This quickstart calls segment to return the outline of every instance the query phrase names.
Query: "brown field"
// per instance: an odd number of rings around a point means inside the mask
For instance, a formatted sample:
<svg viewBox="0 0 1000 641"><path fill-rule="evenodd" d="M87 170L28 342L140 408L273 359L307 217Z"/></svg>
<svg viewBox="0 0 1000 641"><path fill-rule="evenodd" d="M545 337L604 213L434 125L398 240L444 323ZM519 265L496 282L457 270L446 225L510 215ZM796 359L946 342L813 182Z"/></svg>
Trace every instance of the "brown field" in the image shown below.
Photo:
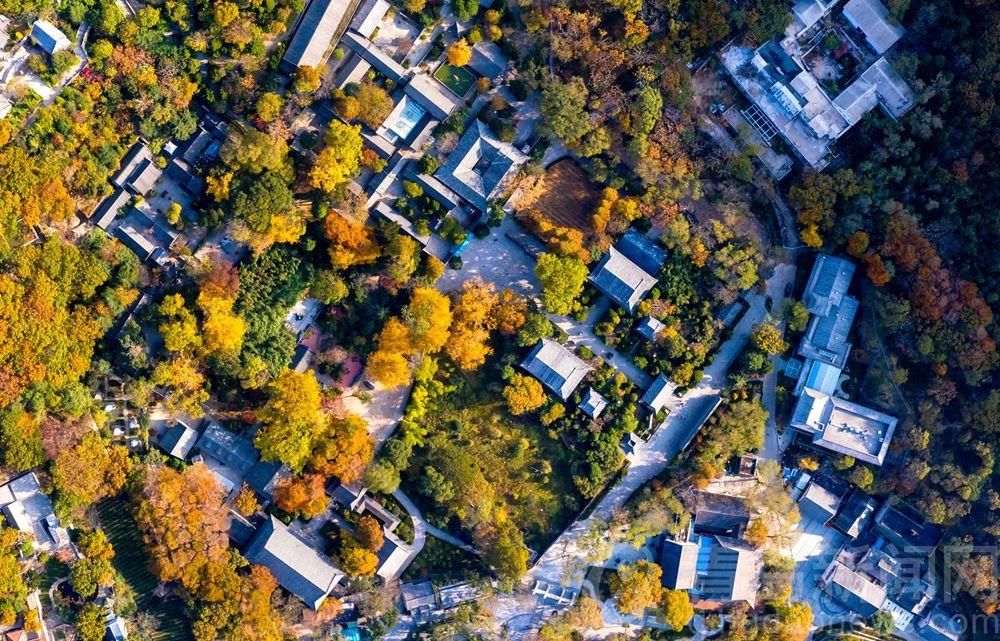
<svg viewBox="0 0 1000 641"><path fill-rule="evenodd" d="M571 228L586 232L590 230L590 219L595 202L596 190L583 170L576 162L568 158L558 161L549 167L539 186L535 189L536 195L520 204L519 209L533 209L538 211L554 225Z"/></svg>

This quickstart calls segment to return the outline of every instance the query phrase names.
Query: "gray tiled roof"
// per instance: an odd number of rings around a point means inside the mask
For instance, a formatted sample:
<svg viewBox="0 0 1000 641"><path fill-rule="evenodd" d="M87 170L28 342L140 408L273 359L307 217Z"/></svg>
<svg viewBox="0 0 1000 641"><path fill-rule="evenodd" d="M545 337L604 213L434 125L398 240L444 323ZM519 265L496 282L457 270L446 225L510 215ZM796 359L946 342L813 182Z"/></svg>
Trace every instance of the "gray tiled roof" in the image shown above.
<svg viewBox="0 0 1000 641"><path fill-rule="evenodd" d="M855 270L855 265L847 260L825 254L818 254L805 289L803 299L810 313L822 316L828 314L832 307L839 306L842 298L846 295Z"/></svg>
<svg viewBox="0 0 1000 641"><path fill-rule="evenodd" d="M442 90L443 86L436 80L425 74L415 73L402 91L416 101L434 118L444 121L459 105Z"/></svg>
<svg viewBox="0 0 1000 641"><path fill-rule="evenodd" d="M91 217L91 221L98 227L106 230L114 220L123 207L130 201L131 195L122 188L117 188L112 194L103 200L94 211Z"/></svg>
<svg viewBox="0 0 1000 641"><path fill-rule="evenodd" d="M813 479L799 499L799 508L803 515L825 523L837 513L842 499L841 495L818 483Z"/></svg>
<svg viewBox="0 0 1000 641"><path fill-rule="evenodd" d="M666 326L659 320L651 316L647 316L638 323L636 330L638 333L649 341L655 341L658 335Z"/></svg>
<svg viewBox="0 0 1000 641"><path fill-rule="evenodd" d="M472 46L472 56L468 66L478 74L491 80L501 75L508 67L510 60L499 46L491 42L482 41Z"/></svg>
<svg viewBox="0 0 1000 641"><path fill-rule="evenodd" d="M630 228L616 244L616 248L630 260L651 275L655 275L666 260L666 251L651 239L646 237L634 228Z"/></svg>
<svg viewBox="0 0 1000 641"><path fill-rule="evenodd" d="M579 405L580 409L586 414L592 418L597 418L607 406L608 402L603 396L590 387Z"/></svg>
<svg viewBox="0 0 1000 641"><path fill-rule="evenodd" d="M880 610L884 604L887 596L885 588L878 585L867 577L849 568L836 559L827 570L823 578L824 585L823 589L830 597L863 616L871 616Z"/></svg>
<svg viewBox="0 0 1000 641"><path fill-rule="evenodd" d="M210 456L221 463L245 475L259 458L259 453L250 441L226 429L214 420L210 420L197 445L198 450L204 455Z"/></svg>
<svg viewBox="0 0 1000 641"><path fill-rule="evenodd" d="M50 55L61 49L66 49L72 45L68 38L63 32L50 22L43 20L37 20L33 25L31 31L31 37Z"/></svg>
<svg viewBox="0 0 1000 641"><path fill-rule="evenodd" d="M260 526L245 551L246 558L251 562L268 568L278 583L284 588L299 598L314 610L318 609L324 600L344 576L329 560L287 529L285 525L271 515L268 520Z"/></svg>
<svg viewBox="0 0 1000 641"><path fill-rule="evenodd" d="M481 211L486 211L487 205L512 171L526 160L525 156L508 143L502 142L495 138L486 125L476 118L465 132L443 166L434 175L445 185Z"/></svg>
<svg viewBox="0 0 1000 641"><path fill-rule="evenodd" d="M590 366L556 341L549 339L542 339L534 348L522 364L523 368L562 399L567 400L589 370Z"/></svg>
<svg viewBox="0 0 1000 641"><path fill-rule="evenodd" d="M664 586L670 589L691 590L695 585L697 564L699 548L697 544L689 542L680 542L667 539L663 542L660 563L663 573L661 579Z"/></svg>
<svg viewBox="0 0 1000 641"><path fill-rule="evenodd" d="M398 83L406 73L406 69L376 46L367 38L352 30L348 30L344 35L341 42L385 76L394 82Z"/></svg>
<svg viewBox="0 0 1000 641"><path fill-rule="evenodd" d="M297 29L289 44L283 59L284 62L295 67L315 66L324 60L325 54L342 23L350 18L352 0L312 0L304 11Z"/></svg>
<svg viewBox="0 0 1000 641"><path fill-rule="evenodd" d="M832 527L842 532L853 539L859 536L866 527L872 516L877 505L875 500L856 487L852 492L841 504L839 513L831 522Z"/></svg>
<svg viewBox="0 0 1000 641"><path fill-rule="evenodd" d="M193 448L198 439L198 432L181 421L176 424L166 429L159 439L159 446L169 455L182 460L186 459L188 455Z"/></svg>
<svg viewBox="0 0 1000 641"><path fill-rule="evenodd" d="M652 382L643 395L640 402L649 407L655 412L659 412L662 409L677 386L664 375L661 372Z"/></svg>
<svg viewBox="0 0 1000 641"><path fill-rule="evenodd" d="M888 18L889 14L885 5L878 0L849 0L845 5L843 11L844 17L864 33L866 39L876 53L880 55L889 49L902 37L904 30L900 27L889 22Z"/></svg>
<svg viewBox="0 0 1000 641"><path fill-rule="evenodd" d="M596 287L620 306L632 313L648 292L656 284L656 278L631 261L613 246L590 274L589 279Z"/></svg>
<svg viewBox="0 0 1000 641"><path fill-rule="evenodd" d="M702 598L712 601L729 602L745 601L751 605L755 605L759 580L759 551L749 545L730 538L718 536L702 536L699 540L698 576L695 589Z"/></svg>

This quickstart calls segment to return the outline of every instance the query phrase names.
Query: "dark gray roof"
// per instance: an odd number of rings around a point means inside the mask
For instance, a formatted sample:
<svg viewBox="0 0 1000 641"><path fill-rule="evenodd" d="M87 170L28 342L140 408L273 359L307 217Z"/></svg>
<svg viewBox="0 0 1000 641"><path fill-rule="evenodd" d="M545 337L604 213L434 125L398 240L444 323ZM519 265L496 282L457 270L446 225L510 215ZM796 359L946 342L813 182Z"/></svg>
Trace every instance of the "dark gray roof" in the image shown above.
<svg viewBox="0 0 1000 641"><path fill-rule="evenodd" d="M617 304L632 313L648 292L656 284L656 278L634 263L616 248L612 246L588 277L589 281Z"/></svg>
<svg viewBox="0 0 1000 641"><path fill-rule="evenodd" d="M643 395L640 402L647 406L655 412L659 412L664 406L671 395L678 386L668 379L665 375L661 373L653 380Z"/></svg>
<svg viewBox="0 0 1000 641"><path fill-rule="evenodd" d="M116 230L116 235L120 241L130 249L143 261L150 260L155 260L158 251L164 249L160 247L134 227L130 222L126 221L121 224Z"/></svg>
<svg viewBox="0 0 1000 641"><path fill-rule="evenodd" d="M943 535L943 529L938 525L928 522L918 510L906 503L887 500L874 516L873 523L873 530L907 552L924 551L927 555L934 550L940 542Z"/></svg>
<svg viewBox="0 0 1000 641"><path fill-rule="evenodd" d="M835 516L839 508L843 495L838 493L833 490L822 485L813 479L809 484L798 502L800 511L803 516L825 523Z"/></svg>
<svg viewBox="0 0 1000 641"><path fill-rule="evenodd" d="M966 625L963 620L953 608L941 602L937 602L924 618L918 623L917 630L918 635L927 641L958 641L963 635Z"/></svg>
<svg viewBox="0 0 1000 641"><path fill-rule="evenodd" d="M417 73L411 76L410 80L404 88L404 93L412 98L422 106L430 115L439 120L444 120L459 106L459 102L452 98L442 90L443 86L436 80L429 76L421 73Z"/></svg>
<svg viewBox="0 0 1000 641"><path fill-rule="evenodd" d="M895 44L902 36L905 31L900 27L890 22L888 10L884 4L878 0L848 0L843 9L843 16L852 24L864 33L866 39L877 54L881 55Z"/></svg>
<svg viewBox="0 0 1000 641"><path fill-rule="evenodd" d="M204 455L208 456L244 475L252 468L259 458L259 453L250 441L226 429L213 420L209 420L207 428L197 443L198 450Z"/></svg>
<svg viewBox="0 0 1000 641"><path fill-rule="evenodd" d="M152 159L143 159L126 181L126 187L139 196L144 196L151 191L155 184L162 174L162 170L158 167Z"/></svg>
<svg viewBox="0 0 1000 641"><path fill-rule="evenodd" d="M721 535L731 538L739 538L750 520L746 514L715 511L716 510L700 509L695 515L693 530L696 534Z"/></svg>
<svg viewBox="0 0 1000 641"><path fill-rule="evenodd" d="M131 195L122 188L117 188L114 192L102 201L94 211L91 217L91 221L99 228L106 230L114 220L122 208L129 202Z"/></svg>
<svg viewBox="0 0 1000 641"><path fill-rule="evenodd" d="M491 80L501 75L508 67L510 59L496 43L482 41L472 46L472 56L468 66L478 74Z"/></svg>
<svg viewBox="0 0 1000 641"><path fill-rule="evenodd" d="M849 568L836 559L823 575L823 591L840 603L863 616L871 616L880 610L886 601L886 589L878 585L869 578Z"/></svg>
<svg viewBox="0 0 1000 641"><path fill-rule="evenodd" d="M805 289L803 299L810 313L818 315L827 315L832 308L841 304L841 299L847 294L855 269L855 265L847 260L825 254L818 254Z"/></svg>
<svg viewBox="0 0 1000 641"><path fill-rule="evenodd" d="M641 320L636 327L636 331L645 338L650 341L655 341L657 336L666 326L659 320L651 316L647 316Z"/></svg>
<svg viewBox="0 0 1000 641"><path fill-rule="evenodd" d="M383 545L378 552L378 563L376 574L384 580L388 581L398 578L416 555L412 547L391 532L385 531Z"/></svg>
<svg viewBox="0 0 1000 641"><path fill-rule="evenodd" d="M563 400L567 400L591 367L558 342L550 339L542 339L534 348L522 364L523 368Z"/></svg>
<svg viewBox="0 0 1000 641"><path fill-rule="evenodd" d="M311 0L301 16L299 25L287 48L282 62L295 67L315 66L323 62L327 50L343 23L350 19L352 0Z"/></svg>
<svg viewBox="0 0 1000 641"><path fill-rule="evenodd" d="M399 83L406 73L406 69L376 46L367 38L352 30L348 30L344 35L341 42L376 69L395 83Z"/></svg>
<svg viewBox="0 0 1000 641"><path fill-rule="evenodd" d="M486 211L487 205L513 170L526 160L525 156L508 143L502 142L495 138L486 125L476 119L465 132L443 166L439 168L435 175L445 185L482 212Z"/></svg>
<svg viewBox="0 0 1000 641"><path fill-rule="evenodd" d="M335 501L347 507L352 510L356 510L358 506L361 506L364 497L368 489L359 484L345 484L341 483L331 490L330 494Z"/></svg>
<svg viewBox="0 0 1000 641"><path fill-rule="evenodd" d="M31 36L35 41L43 50L50 55L59 50L70 47L71 43L67 36L53 24L44 20L37 20L33 25L31 31Z"/></svg>
<svg viewBox="0 0 1000 641"><path fill-rule="evenodd" d="M260 495L269 500L273 499L274 487L278 481L290 475L290 470L287 465L275 462L270 462L258 460L250 469L244 478L244 481L249 487Z"/></svg>
<svg viewBox="0 0 1000 641"><path fill-rule="evenodd" d="M268 568L278 583L316 611L344 575L330 561L294 534L280 521L271 515L268 520L260 526L245 551L245 557L251 562Z"/></svg>
<svg viewBox="0 0 1000 641"><path fill-rule="evenodd" d="M597 418L607 406L608 402L605 398L591 387L589 387L579 406L583 412L592 418Z"/></svg>
<svg viewBox="0 0 1000 641"><path fill-rule="evenodd" d="M122 159L119 171L112 177L111 182L115 187L125 188L129 186L130 179L143 164L153 159L152 153L143 143L137 141Z"/></svg>
<svg viewBox="0 0 1000 641"><path fill-rule="evenodd" d="M690 590L695 587L697 561L699 548L697 544L689 542L680 542L667 539L663 542L660 563L663 572L661 579L663 585L670 589Z"/></svg>
<svg viewBox="0 0 1000 641"><path fill-rule="evenodd" d="M841 503L840 511L831 523L831 526L852 538L857 538L866 527L877 505L875 500L857 488Z"/></svg>
<svg viewBox="0 0 1000 641"><path fill-rule="evenodd" d="M186 459L188 455L193 448L198 439L198 432L181 421L176 424L167 428L159 438L159 446L169 455L182 460Z"/></svg>
<svg viewBox="0 0 1000 641"><path fill-rule="evenodd" d="M132 206L126 220L138 229L143 229L154 238L156 242L168 248L175 242L179 234L163 217L152 215L148 212Z"/></svg>
<svg viewBox="0 0 1000 641"><path fill-rule="evenodd" d="M437 608L437 601L433 584L429 579L417 582L407 582L401 584L400 589L403 600L404 608L408 613L413 614L420 610L428 610Z"/></svg>
<svg viewBox="0 0 1000 641"><path fill-rule="evenodd" d="M667 255L665 250L654 241L633 228L630 228L617 243L616 248L630 260L651 275L655 275L666 260Z"/></svg>
<svg viewBox="0 0 1000 641"><path fill-rule="evenodd" d="M699 541L699 552L696 567L698 574L694 591L702 598L710 601L729 602L745 601L751 605L755 605L759 581L759 551L749 545L731 538L716 536L700 536Z"/></svg>

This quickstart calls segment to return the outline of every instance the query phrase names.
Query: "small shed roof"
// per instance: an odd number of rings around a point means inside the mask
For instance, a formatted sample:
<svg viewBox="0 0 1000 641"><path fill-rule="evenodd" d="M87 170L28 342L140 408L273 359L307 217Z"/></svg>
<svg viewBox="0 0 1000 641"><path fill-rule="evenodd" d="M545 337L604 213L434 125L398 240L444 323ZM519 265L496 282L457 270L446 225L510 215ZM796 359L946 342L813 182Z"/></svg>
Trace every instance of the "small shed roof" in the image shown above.
<svg viewBox="0 0 1000 641"><path fill-rule="evenodd" d="M670 397L676 389L677 385L668 379L665 374L660 373L652 382L643 395L640 402L648 407L655 412L659 412L666 404Z"/></svg>
<svg viewBox="0 0 1000 641"><path fill-rule="evenodd" d="M582 411L589 416L596 419L603 411L609 402L599 393L592 388L594 387L589 387L579 406Z"/></svg>

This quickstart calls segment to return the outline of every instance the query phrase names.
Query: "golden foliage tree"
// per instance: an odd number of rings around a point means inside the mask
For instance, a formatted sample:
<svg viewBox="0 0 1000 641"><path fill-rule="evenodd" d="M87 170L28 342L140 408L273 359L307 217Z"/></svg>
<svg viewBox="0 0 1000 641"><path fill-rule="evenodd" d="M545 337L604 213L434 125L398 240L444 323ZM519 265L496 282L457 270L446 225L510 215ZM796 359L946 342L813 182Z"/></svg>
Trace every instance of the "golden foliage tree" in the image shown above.
<svg viewBox="0 0 1000 641"><path fill-rule="evenodd" d="M647 608L657 603L660 599L663 589L660 582L662 571L660 567L654 563L644 560L639 560L634 563L621 565L609 579L608 584L618 609L624 613L630 613L638 616Z"/></svg>
<svg viewBox="0 0 1000 641"><path fill-rule="evenodd" d="M311 370L301 373L285 369L269 387L269 401L259 412L258 417L264 424L255 437L255 445L260 449L262 458L268 461L277 461L288 464L294 471L301 472L325 426L325 418L321 412L322 396L320 385Z"/></svg>
<svg viewBox="0 0 1000 641"><path fill-rule="evenodd" d="M58 494L58 505L65 509L71 509L88 506L103 498L117 494L125 484L127 474L131 469L131 462L127 451L123 446L111 445L96 432L88 432L74 448L59 453L53 468L53 482Z"/></svg>
<svg viewBox="0 0 1000 641"><path fill-rule="evenodd" d="M227 510L224 490L211 472L204 464L198 463L180 472L165 466L155 468L148 476L136 514L136 520L149 553L151 569L160 581L177 581L190 593L198 598L213 600L220 586L215 583L220 574L220 567L228 565Z"/></svg>
<svg viewBox="0 0 1000 641"><path fill-rule="evenodd" d="M447 50L447 59L450 64L457 67L465 66L471 61L472 53L472 48L466 40L462 38L453 43Z"/></svg>
<svg viewBox="0 0 1000 641"><path fill-rule="evenodd" d="M309 463L309 467L325 476L335 476L345 483L357 482L364 476L364 472L374 453L374 441L368 432L366 423L359 415L348 414L342 418L331 417L326 425L324 434L319 438Z"/></svg>
<svg viewBox="0 0 1000 641"><path fill-rule="evenodd" d="M277 506L284 511L293 514L300 514L306 518L312 518L322 513L326 508L328 502L324 487L324 478L317 474L310 474L303 477L293 476L282 480L275 487L274 499Z"/></svg>
<svg viewBox="0 0 1000 641"><path fill-rule="evenodd" d="M445 347L445 352L462 371L474 370L481 366L492 352L489 342L490 332L494 326L493 310L498 301L492 285L478 279L470 281L466 281L454 305L451 335Z"/></svg>
<svg viewBox="0 0 1000 641"><path fill-rule="evenodd" d="M362 222L351 221L337 214L329 214L324 221L324 232L330 243L329 253L333 269L346 269L353 266L366 265L375 261L380 256L380 249L375 237L373 228L367 226Z"/></svg>
<svg viewBox="0 0 1000 641"><path fill-rule="evenodd" d="M539 382L533 378L524 374L516 373L509 380L503 391L503 395L512 414L521 415L531 412L541 407L546 402L546 396Z"/></svg>

